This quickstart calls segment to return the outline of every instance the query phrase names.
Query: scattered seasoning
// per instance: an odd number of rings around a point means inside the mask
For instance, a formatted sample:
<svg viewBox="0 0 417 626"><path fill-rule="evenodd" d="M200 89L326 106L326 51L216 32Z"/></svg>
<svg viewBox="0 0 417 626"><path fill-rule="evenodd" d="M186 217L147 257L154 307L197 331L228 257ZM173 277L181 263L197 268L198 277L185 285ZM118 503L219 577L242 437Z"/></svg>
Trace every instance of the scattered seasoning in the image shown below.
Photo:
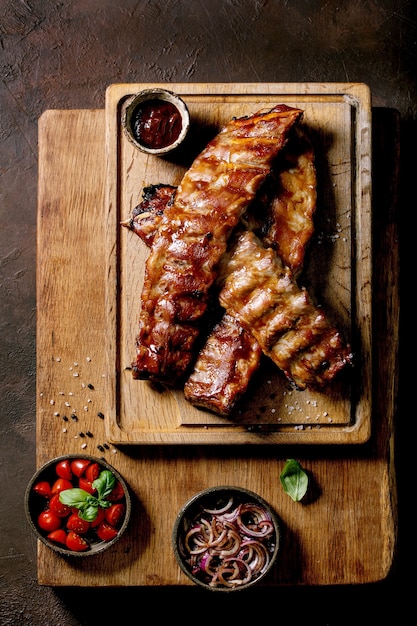
<svg viewBox="0 0 417 626"><path fill-rule="evenodd" d="M105 416L104 415L102 412L98 412L97 414L100 419L104 419Z"/></svg>
<svg viewBox="0 0 417 626"><path fill-rule="evenodd" d="M65 415L63 416L62 417L63 421L67 422L68 421L68 417Z"/></svg>
<svg viewBox="0 0 417 626"><path fill-rule="evenodd" d="M71 419L74 421L78 421L78 417L73 413L72 415L71 413Z"/></svg>
<svg viewBox="0 0 417 626"><path fill-rule="evenodd" d="M59 412L54 412L54 416L59 416Z"/></svg>
<svg viewBox="0 0 417 626"><path fill-rule="evenodd" d="M83 432L79 432L79 436L83 438L85 437L85 434Z"/></svg>
<svg viewBox="0 0 417 626"><path fill-rule="evenodd" d="M106 443L103 444L106 449L109 449L109 445Z"/></svg>
<svg viewBox="0 0 417 626"><path fill-rule="evenodd" d="M87 362L91 362L91 357L86 357Z"/></svg>
<svg viewBox="0 0 417 626"><path fill-rule="evenodd" d="M88 388L93 390L94 388L94 387L90 382L88 385Z"/></svg>
<svg viewBox="0 0 417 626"><path fill-rule="evenodd" d="M85 433L88 437L92 438L93 436L93 435L90 431L86 431L86 433Z"/></svg>
<svg viewBox="0 0 417 626"><path fill-rule="evenodd" d="M85 449L87 446L86 442L85 444L84 442L81 446L82 449Z"/></svg>
<svg viewBox="0 0 417 626"><path fill-rule="evenodd" d="M62 431L63 433L67 433L67 428L63 428Z"/></svg>
<svg viewBox="0 0 417 626"><path fill-rule="evenodd" d="M73 375L73 377L77 377L80 375L76 372L74 372Z"/></svg>
<svg viewBox="0 0 417 626"><path fill-rule="evenodd" d="M51 405L54 405L55 404L55 400L51 399L50 402Z"/></svg>
<svg viewBox="0 0 417 626"><path fill-rule="evenodd" d="M66 407L70 407L70 403L67 401L66 400L65 405Z"/></svg>
<svg viewBox="0 0 417 626"><path fill-rule="evenodd" d="M97 449L101 451L101 452L105 452L103 451L105 450L103 446L99 444L98 446L97 444Z"/></svg>

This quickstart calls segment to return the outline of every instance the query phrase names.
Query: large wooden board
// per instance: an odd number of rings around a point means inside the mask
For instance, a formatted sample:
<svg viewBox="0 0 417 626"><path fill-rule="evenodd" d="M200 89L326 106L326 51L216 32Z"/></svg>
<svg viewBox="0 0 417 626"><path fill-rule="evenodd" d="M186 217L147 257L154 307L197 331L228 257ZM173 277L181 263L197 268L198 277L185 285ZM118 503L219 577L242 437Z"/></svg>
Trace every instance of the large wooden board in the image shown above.
<svg viewBox="0 0 417 626"><path fill-rule="evenodd" d="M146 155L134 148L124 135L121 121L124 109L135 92L154 85L136 83L109 86L106 96L106 184L108 277L107 281L107 323L109 413L106 417L107 436L114 443L274 444L279 443L362 443L369 439L372 407L371 278L371 106L369 88L362 84L167 84L163 86L180 94L190 109L191 129L186 147L172 159ZM163 183L178 184L186 169L208 140L230 119L269 109L279 102L304 109L303 124L315 147L318 178L318 208L316 214L316 233L311 244L302 281L316 300L321 303L352 344L357 366L321 392L291 390L283 374L267 358L253 378L249 390L228 419L192 406L185 400L182 389L158 391L147 382L133 379L131 369L135 348L145 263L149 251L136 235L119 226L141 200L143 188L151 184Z"/></svg>
<svg viewBox="0 0 417 626"><path fill-rule="evenodd" d="M200 489L219 484L235 484L255 491L269 501L281 518L284 538L277 566L261 586L365 584L385 579L392 566L396 545L396 500L393 425L397 385L398 351L397 225L391 202L395 156L389 159L390 135L395 135L389 115L380 118L374 134L378 141L376 153L379 157L378 210L374 248L378 267L374 283L375 356L378 391L375 397L370 441L360 446L113 446L106 438L104 422L97 415L108 411L106 389L109 375L106 353L105 287L106 283L106 213L104 207L105 167L105 111L46 111L39 122L39 197L38 201L36 466L56 456L83 451L105 457L125 477L131 488L133 508L131 524L123 538L107 553L85 560L62 558L38 543L38 583L53 586L191 586L175 562L170 540L175 516L184 502ZM280 489L279 476L287 457L295 456L311 474L311 489L306 503L295 503ZM81 437L89 430L93 437Z"/></svg>

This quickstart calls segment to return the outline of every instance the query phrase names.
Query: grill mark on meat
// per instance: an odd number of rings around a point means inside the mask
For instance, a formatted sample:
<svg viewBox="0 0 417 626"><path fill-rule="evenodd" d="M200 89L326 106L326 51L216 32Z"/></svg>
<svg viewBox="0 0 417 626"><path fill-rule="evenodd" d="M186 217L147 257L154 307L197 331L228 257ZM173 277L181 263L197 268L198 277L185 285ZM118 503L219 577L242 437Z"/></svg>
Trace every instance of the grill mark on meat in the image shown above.
<svg viewBox="0 0 417 626"><path fill-rule="evenodd" d="M279 104L266 114L261 112L248 117L234 119L208 144L183 177L172 204L166 207L153 240L150 254L146 262L144 283L141 298L142 305L139 320L139 333L136 340L136 360L132 363L133 377L141 379L148 379L168 385L174 385L185 375L194 355L194 346L207 310L210 290L217 276L218 264L226 249L229 236L270 171L273 161L287 141L289 130L302 115L302 111Z"/></svg>
<svg viewBox="0 0 417 626"><path fill-rule="evenodd" d="M298 286L289 268L285 267L277 254L270 248L265 248L260 240L251 232L244 232L239 235L236 243L224 261L222 272L224 284L219 296L220 303L230 315L239 321L258 341L263 351L285 374L288 379L297 389L320 388L330 382L353 358L349 344L345 343L340 333L327 317L324 311L313 303L306 290Z"/></svg>

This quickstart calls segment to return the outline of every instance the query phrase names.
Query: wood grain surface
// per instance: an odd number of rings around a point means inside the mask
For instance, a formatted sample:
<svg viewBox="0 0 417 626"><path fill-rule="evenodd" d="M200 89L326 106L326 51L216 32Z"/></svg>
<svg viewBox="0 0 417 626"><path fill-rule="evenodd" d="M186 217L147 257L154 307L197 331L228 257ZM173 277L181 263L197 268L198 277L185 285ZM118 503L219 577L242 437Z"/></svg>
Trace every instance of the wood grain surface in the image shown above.
<svg viewBox="0 0 417 626"><path fill-rule="evenodd" d="M132 492L133 512L130 527L114 548L99 556L81 560L61 557L38 544L38 582L45 586L161 586L190 585L176 564L171 546L171 533L176 514L185 501L196 492L211 485L232 484L256 491L272 505L282 520L283 542L277 565L263 586L300 585L332 585L373 582L384 579L390 570L396 548L396 492L394 474L393 420L396 391L398 297L396 282L397 261L395 228L387 213L378 212L380 238L376 246L380 262L372 293L379 312L374 323L379 340L374 347L377 379L382 382L374 396L371 437L368 442L357 446L295 446L115 445L106 440L105 421L99 414L106 416L109 375L106 350L107 327L106 302L107 262L105 190L105 110L45 111L39 122L39 178L37 287L37 466L61 454L83 452L105 458L126 478ZM308 498L303 504L293 502L281 489L278 478L287 458L297 458L311 474ZM93 437L81 436L89 430Z"/></svg>
<svg viewBox="0 0 417 626"><path fill-rule="evenodd" d="M369 87L358 83L240 84L215 83L208 86L196 83L154 84L113 84L106 91L106 148L107 272L108 413L106 417L106 434L113 443L198 444L362 443L369 438L372 406L371 283L372 238L371 233L371 107ZM318 197L315 224L316 231L308 250L301 282L351 343L356 364L322 391L299 391L291 389L282 373L266 358L252 380L249 391L227 419L193 406L185 400L182 388L157 392L148 382L133 379L131 369L135 348L145 263L150 250L138 237L120 226L141 200L144 187L161 183L178 185L185 171L210 138L233 118L268 110L281 103L304 110L302 125L314 144L318 184ZM144 154L133 147L124 134L122 126L123 113L134 95L143 89L161 86L180 94L190 110L191 126L187 140L181 151L165 159Z"/></svg>

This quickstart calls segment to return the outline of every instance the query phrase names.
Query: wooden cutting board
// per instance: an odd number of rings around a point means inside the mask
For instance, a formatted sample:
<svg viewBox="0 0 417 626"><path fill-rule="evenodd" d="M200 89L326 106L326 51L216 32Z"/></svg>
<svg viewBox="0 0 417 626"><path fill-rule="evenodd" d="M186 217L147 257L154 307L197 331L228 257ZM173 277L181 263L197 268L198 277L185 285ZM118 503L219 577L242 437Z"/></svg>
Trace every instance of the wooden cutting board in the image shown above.
<svg viewBox="0 0 417 626"><path fill-rule="evenodd" d="M108 413L106 417L106 434L113 443L140 444L301 444L364 443L370 436L372 405L372 296L371 264L372 250L371 223L371 105L369 88L362 84L218 84L175 83L162 86L180 94L189 108L191 125L187 142L175 156L164 158L144 154L132 146L125 136L121 123L124 110L133 96L143 89L162 85L134 83L109 86L106 95L106 182L107 232L107 299ZM318 199L315 217L315 234L309 248L301 281L315 300L320 303L352 345L356 365L323 391L298 391L290 388L283 374L266 357L251 382L249 390L227 419L195 407L185 400L182 388L160 392L146 381L133 380L131 367L134 356L145 264L149 249L138 237L121 226L142 198L143 189L149 185L163 183L178 185L185 171L209 139L234 117L249 115L282 103L304 110L302 125L314 144L318 186Z"/></svg>
<svg viewBox="0 0 417 626"><path fill-rule="evenodd" d="M171 532L175 517L182 504L196 492L211 485L234 484L254 490L270 502L281 518L284 535L281 553L275 570L261 586L359 584L385 579L392 565L396 546L396 501L393 428L397 382L398 307L396 229L392 201L392 162L387 156L387 135L395 135L392 120L375 121L379 157L378 215L375 226L374 252L378 260L378 272L373 281L373 295L376 312L374 323L378 339L374 349L379 384L373 407L371 438L360 446L238 446L175 446L159 445L114 446L106 437L104 418L109 409L106 390L109 378L106 350L106 281L105 136L106 110L84 111L46 111L39 121L39 175L37 286L37 361L36 454L37 466L58 455L81 452L104 457L125 477L132 491L133 513L130 527L117 545L106 553L86 560L64 559L38 544L38 581L45 586L155 586L190 585L177 566L171 546ZM297 458L312 475L309 497L305 504L295 503L280 489L279 476L287 458Z"/></svg>

